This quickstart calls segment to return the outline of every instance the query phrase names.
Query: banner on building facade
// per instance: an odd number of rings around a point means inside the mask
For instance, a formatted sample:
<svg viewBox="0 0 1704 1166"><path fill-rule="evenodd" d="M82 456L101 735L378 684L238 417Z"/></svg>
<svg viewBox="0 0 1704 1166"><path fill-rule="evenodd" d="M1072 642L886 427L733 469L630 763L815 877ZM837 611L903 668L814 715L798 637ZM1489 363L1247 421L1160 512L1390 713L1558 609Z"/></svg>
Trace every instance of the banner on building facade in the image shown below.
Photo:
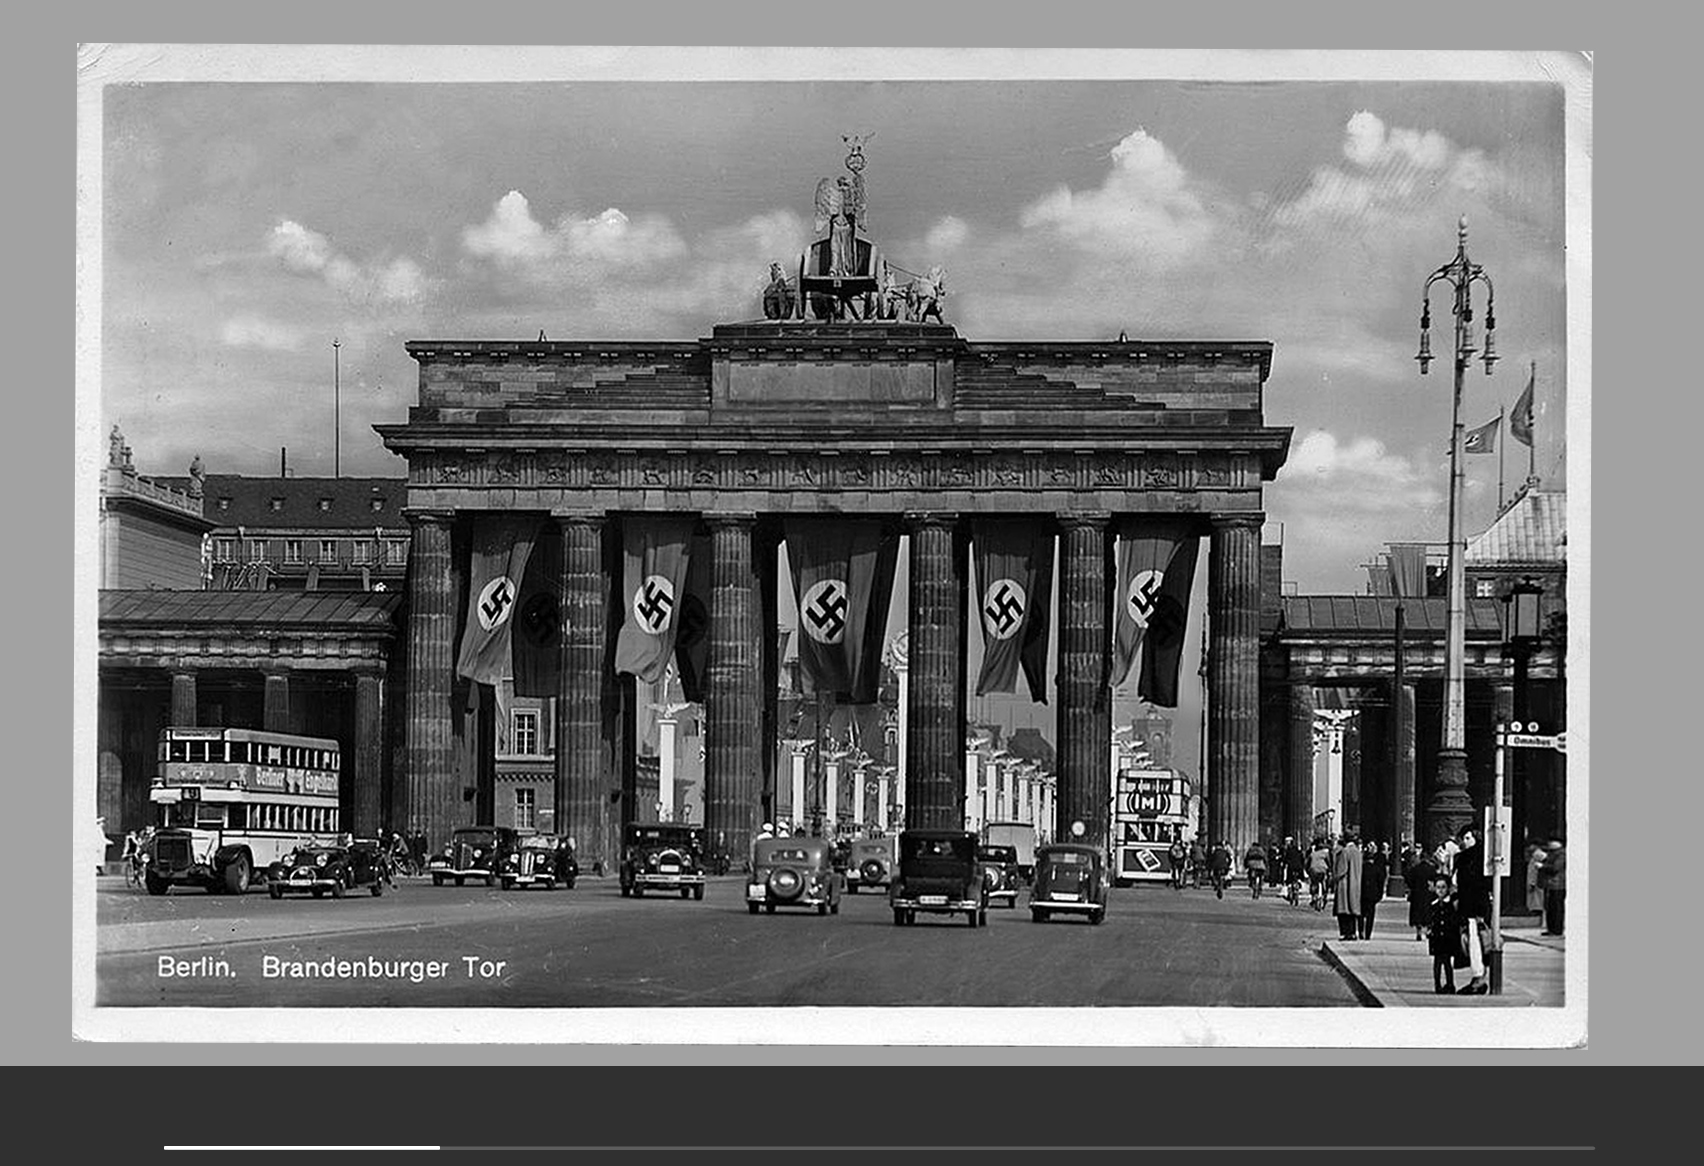
<svg viewBox="0 0 1704 1166"><path fill-rule="evenodd" d="M697 520L693 517L633 517L624 521L624 564L622 602L623 620L616 644L615 671L652 683L661 680L673 655L679 626L681 601L686 585L692 536Z"/></svg>
<svg viewBox="0 0 1704 1166"><path fill-rule="evenodd" d="M854 705L874 702L880 679L880 658L897 554L897 536L887 533L879 520L844 519L792 520L785 525L785 538L798 610L798 646L801 671L815 693L837 693Z"/></svg>
<svg viewBox="0 0 1704 1166"><path fill-rule="evenodd" d="M1198 537L1188 536L1180 539L1164 572L1153 605L1143 643L1141 667L1138 680L1138 697L1156 706L1172 708L1177 707L1182 655L1187 637L1188 616L1200 541Z"/></svg>
<svg viewBox="0 0 1704 1166"><path fill-rule="evenodd" d="M512 671L515 695L530 697L555 697L558 693L559 654L562 629L561 594L562 538L555 522L546 520L538 525L533 550L523 576L512 632Z"/></svg>
<svg viewBox="0 0 1704 1166"><path fill-rule="evenodd" d="M505 678L511 668L511 636L521 584L533 544L535 519L502 515L481 516L474 520L470 553L469 602L456 671L458 675L478 683L495 685Z"/></svg>
<svg viewBox="0 0 1704 1166"><path fill-rule="evenodd" d="M1117 581L1114 599L1114 647L1111 682L1114 687L1124 682L1150 629L1165 578L1175 555L1185 540L1177 531L1135 518L1122 522L1117 533ZM1192 549L1198 540L1188 539ZM1193 571L1193 553L1189 565Z"/></svg>
<svg viewBox="0 0 1704 1166"><path fill-rule="evenodd" d="M701 704L704 700L703 689L707 669L709 638L709 615L712 587L710 540L700 535L692 540L675 646L676 667L685 700Z"/></svg>
<svg viewBox="0 0 1704 1166"><path fill-rule="evenodd" d="M1046 523L1035 520L982 521L972 530L976 559L977 612L983 634L984 654L976 694L1015 693L1018 671L1023 671L1033 701L1046 703L1046 676L1051 620L1051 588L1053 561L1053 533Z"/></svg>

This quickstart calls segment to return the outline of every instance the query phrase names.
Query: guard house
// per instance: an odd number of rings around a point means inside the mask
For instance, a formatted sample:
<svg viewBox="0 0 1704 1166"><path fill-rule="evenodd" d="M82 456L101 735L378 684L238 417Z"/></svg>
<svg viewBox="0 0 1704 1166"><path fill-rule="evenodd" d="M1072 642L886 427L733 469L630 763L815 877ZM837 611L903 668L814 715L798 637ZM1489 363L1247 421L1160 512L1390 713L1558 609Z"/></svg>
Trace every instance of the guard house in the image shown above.
<svg viewBox="0 0 1704 1166"><path fill-rule="evenodd" d="M466 598L471 524L495 513L548 519L561 540L554 785L557 830L576 836L583 866L610 861L618 824L633 804L632 681L616 677L610 661L622 610L622 524L653 514L689 515L707 536L713 581L708 614L703 793L706 836L732 856L742 854L775 790L777 655L775 578L781 519L809 515L872 515L909 536L909 676L903 806L908 827L963 824L969 521L983 517L1043 516L1059 534L1057 822L1084 821L1093 840L1105 841L1110 740L1111 523L1129 513L1166 518L1210 540L1211 717L1208 729L1212 827L1240 847L1257 834L1261 492L1286 459L1291 430L1265 425L1263 399L1273 345L1253 340L986 341L967 338L939 318L945 283L938 268L902 294L887 282L822 290L801 258L802 289L772 266L764 320L719 325L697 340L414 341L406 348L419 364L418 399L404 422L376 427L387 447L406 459L412 541L404 633L408 666L400 785L391 792L395 815L436 844L473 812L466 733L479 731L454 670ZM818 211L825 239L857 228ZM864 205L861 179L828 208ZM854 264L875 263L874 252L857 248Z"/></svg>

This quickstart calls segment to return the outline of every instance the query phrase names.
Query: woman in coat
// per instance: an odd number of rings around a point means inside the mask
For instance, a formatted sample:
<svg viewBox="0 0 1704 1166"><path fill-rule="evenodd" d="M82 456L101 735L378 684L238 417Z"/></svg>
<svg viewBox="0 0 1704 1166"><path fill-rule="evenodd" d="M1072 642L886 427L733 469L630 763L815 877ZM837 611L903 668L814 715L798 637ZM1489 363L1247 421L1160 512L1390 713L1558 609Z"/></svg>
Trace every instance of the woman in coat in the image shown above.
<svg viewBox="0 0 1704 1166"><path fill-rule="evenodd" d="M1407 889L1408 913L1408 924L1415 929L1415 939L1420 941L1428 922L1428 913L1434 896L1431 882L1439 875L1438 867L1423 850L1414 850L1412 862L1402 871Z"/></svg>
<svg viewBox="0 0 1704 1166"><path fill-rule="evenodd" d="M1359 918L1359 939L1371 940L1377 906L1384 896L1389 870L1389 858L1377 843L1368 843L1363 858L1363 864L1361 910Z"/></svg>
<svg viewBox="0 0 1704 1166"><path fill-rule="evenodd" d="M1332 870L1333 886L1333 910L1337 917L1340 929L1340 938L1348 942L1357 938L1362 895L1362 851L1353 834L1344 834L1342 847L1334 853Z"/></svg>

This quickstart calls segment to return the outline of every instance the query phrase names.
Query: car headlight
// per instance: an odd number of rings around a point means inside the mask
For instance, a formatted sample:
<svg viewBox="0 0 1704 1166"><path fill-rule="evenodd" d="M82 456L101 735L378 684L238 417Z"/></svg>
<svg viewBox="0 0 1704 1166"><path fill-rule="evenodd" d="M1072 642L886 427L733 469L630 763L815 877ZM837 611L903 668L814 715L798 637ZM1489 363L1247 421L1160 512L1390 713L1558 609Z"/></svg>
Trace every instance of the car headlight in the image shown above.
<svg viewBox="0 0 1704 1166"><path fill-rule="evenodd" d="M315 865L321 867L325 866L327 861L327 855L321 854L316 856Z"/></svg>
<svg viewBox="0 0 1704 1166"><path fill-rule="evenodd" d="M473 857L477 859L483 856L483 849L476 847L473 852Z"/></svg>

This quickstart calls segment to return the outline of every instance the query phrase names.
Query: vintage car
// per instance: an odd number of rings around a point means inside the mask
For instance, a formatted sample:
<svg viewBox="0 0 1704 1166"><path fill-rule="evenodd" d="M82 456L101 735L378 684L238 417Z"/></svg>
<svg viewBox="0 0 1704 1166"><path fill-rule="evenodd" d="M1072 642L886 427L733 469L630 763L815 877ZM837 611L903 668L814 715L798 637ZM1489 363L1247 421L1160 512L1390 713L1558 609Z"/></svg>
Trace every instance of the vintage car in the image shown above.
<svg viewBox="0 0 1704 1166"><path fill-rule="evenodd" d="M814 908L819 915L838 914L846 876L834 869L831 845L822 839L805 837L776 837L755 839L752 846L751 869L746 891L748 912L755 915L761 908L772 915L781 906Z"/></svg>
<svg viewBox="0 0 1704 1166"><path fill-rule="evenodd" d="M1098 924L1104 920L1107 908L1108 876L1106 858L1100 850L1090 845L1060 843L1038 847L1035 858L1035 877L1030 896L1031 918L1037 922L1046 921L1056 914L1085 914L1091 923Z"/></svg>
<svg viewBox="0 0 1704 1166"><path fill-rule="evenodd" d="M849 852L846 871L847 889L856 895L861 887L887 887L897 866L895 837L889 836L884 838L862 839L853 842Z"/></svg>
<svg viewBox="0 0 1704 1166"><path fill-rule="evenodd" d="M378 842L357 841L344 845L308 845L300 847L268 868L267 881L270 898L280 899L290 892L307 892L320 899L329 893L335 898L343 898L347 892L366 886L373 897L382 896L388 875L384 856Z"/></svg>
<svg viewBox="0 0 1704 1166"><path fill-rule="evenodd" d="M457 827L442 854L432 856L427 864L434 886L441 886L451 878L457 886L462 886L467 879L483 880L488 887L496 885L500 868L517 847L518 833L513 828L496 826Z"/></svg>
<svg viewBox="0 0 1704 1166"><path fill-rule="evenodd" d="M578 874L577 860L567 838L548 834L524 834L518 838L515 850L504 857L500 865L498 876L503 889L538 886L553 890L558 884L573 890Z"/></svg>
<svg viewBox="0 0 1704 1166"><path fill-rule="evenodd" d="M1008 907L1015 907L1022 878L1017 849L1012 846L984 844L979 846L977 855L990 903L1000 903Z"/></svg>
<svg viewBox="0 0 1704 1166"><path fill-rule="evenodd" d="M677 891L681 897L702 900L705 894L706 874L702 829L678 824L634 824L625 827L619 876L621 895L641 898L647 890Z"/></svg>
<svg viewBox="0 0 1704 1166"><path fill-rule="evenodd" d="M898 873L889 886L889 901L895 925L914 925L918 913L965 914L972 928L986 925L987 892L977 855L978 835L960 830L908 830L900 833Z"/></svg>

